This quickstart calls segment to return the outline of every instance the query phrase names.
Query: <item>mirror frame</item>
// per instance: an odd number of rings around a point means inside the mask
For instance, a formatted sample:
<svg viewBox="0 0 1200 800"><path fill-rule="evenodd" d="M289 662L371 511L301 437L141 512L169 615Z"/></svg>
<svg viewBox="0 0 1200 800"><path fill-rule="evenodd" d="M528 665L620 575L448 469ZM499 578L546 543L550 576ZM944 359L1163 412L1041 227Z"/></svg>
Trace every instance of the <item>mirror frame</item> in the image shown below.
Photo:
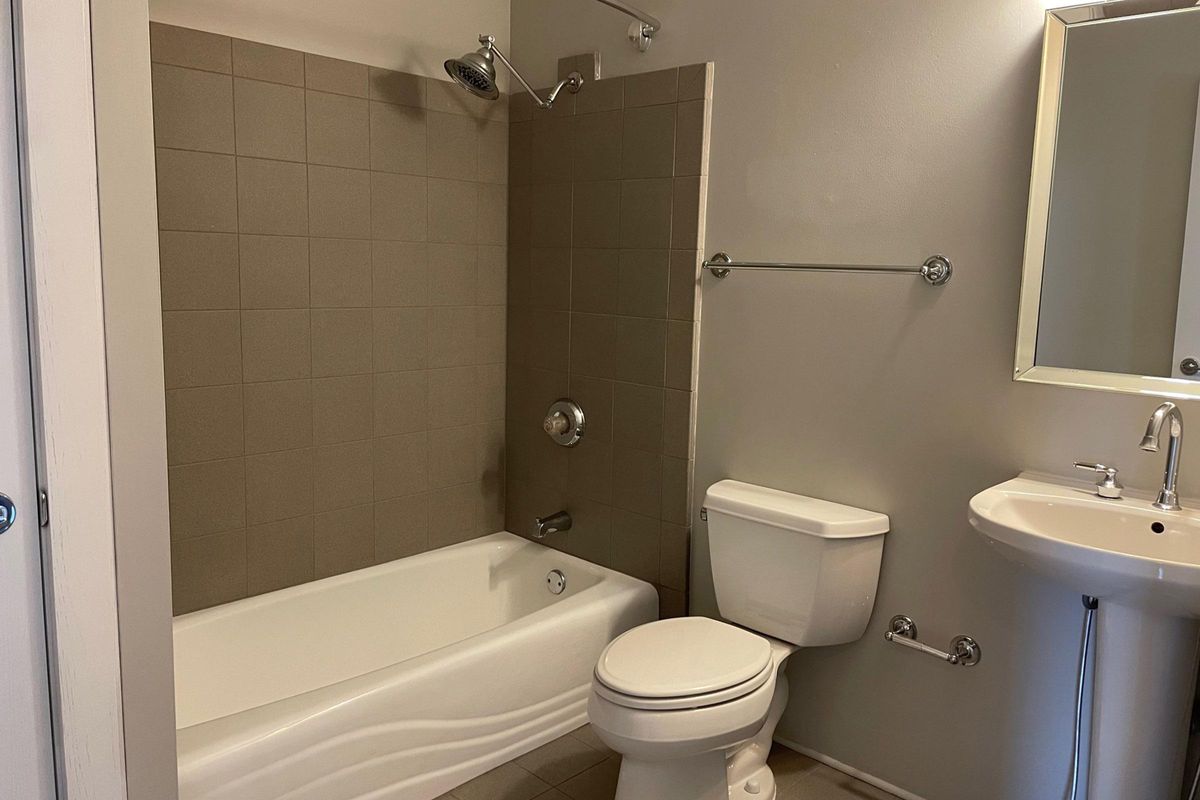
<svg viewBox="0 0 1200 800"><path fill-rule="evenodd" d="M1046 17L1038 104L1018 318L1014 380L1087 389L1112 391L1178 399L1200 399L1200 382L1170 377L1145 376L1039 365L1035 364L1043 276L1062 89L1068 31L1073 27L1107 22L1124 17L1175 14L1197 9L1195 0L1116 0L1048 10Z"/></svg>

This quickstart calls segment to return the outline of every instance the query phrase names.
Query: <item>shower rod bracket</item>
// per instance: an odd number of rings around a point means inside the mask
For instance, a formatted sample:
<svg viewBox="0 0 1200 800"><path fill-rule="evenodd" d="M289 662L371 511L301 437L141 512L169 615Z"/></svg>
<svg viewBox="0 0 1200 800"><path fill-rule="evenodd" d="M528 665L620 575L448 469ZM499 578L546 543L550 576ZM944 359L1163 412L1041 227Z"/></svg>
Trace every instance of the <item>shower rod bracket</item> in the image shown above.
<svg viewBox="0 0 1200 800"><path fill-rule="evenodd" d="M952 639L949 652L940 651L917 640L918 633L915 622L907 615L896 615L891 620L888 631L884 634L885 640L934 657L953 665L959 665L969 667L978 664L981 658L981 647L971 636L959 635Z"/></svg>
<svg viewBox="0 0 1200 800"><path fill-rule="evenodd" d="M929 286L942 286L950 280L953 272L952 262L945 255L932 255L919 266L889 265L814 264L783 262L762 262L734 261L726 252L718 252L711 258L704 261L702 266L718 278L725 278L734 270L802 271L856 272L898 274L908 274L920 276Z"/></svg>

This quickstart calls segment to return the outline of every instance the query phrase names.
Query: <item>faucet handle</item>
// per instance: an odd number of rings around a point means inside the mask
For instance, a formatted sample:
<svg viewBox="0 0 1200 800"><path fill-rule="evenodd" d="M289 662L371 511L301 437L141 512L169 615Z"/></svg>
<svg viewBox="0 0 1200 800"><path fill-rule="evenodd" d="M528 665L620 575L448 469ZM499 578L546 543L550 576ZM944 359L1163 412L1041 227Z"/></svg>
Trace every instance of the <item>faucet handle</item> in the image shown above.
<svg viewBox="0 0 1200 800"><path fill-rule="evenodd" d="M1122 497L1123 486L1118 479L1119 468L1106 466L1102 464L1076 461L1073 465L1079 469L1091 472L1097 473L1101 476L1098 480L1096 486L1096 494L1102 498L1111 499L1118 499Z"/></svg>

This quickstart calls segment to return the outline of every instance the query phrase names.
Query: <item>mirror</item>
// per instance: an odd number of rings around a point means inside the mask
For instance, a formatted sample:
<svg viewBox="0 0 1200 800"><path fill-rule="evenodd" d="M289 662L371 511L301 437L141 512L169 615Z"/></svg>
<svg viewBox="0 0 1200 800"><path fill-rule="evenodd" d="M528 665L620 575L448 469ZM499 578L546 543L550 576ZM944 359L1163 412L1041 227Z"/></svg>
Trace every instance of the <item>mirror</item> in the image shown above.
<svg viewBox="0 0 1200 800"><path fill-rule="evenodd" d="M1180 397L1200 397L1200 140L1197 115L1200 92L1200 9L1193 0L1122 0L1048 11L1033 166L1015 370L1017 380Z"/></svg>

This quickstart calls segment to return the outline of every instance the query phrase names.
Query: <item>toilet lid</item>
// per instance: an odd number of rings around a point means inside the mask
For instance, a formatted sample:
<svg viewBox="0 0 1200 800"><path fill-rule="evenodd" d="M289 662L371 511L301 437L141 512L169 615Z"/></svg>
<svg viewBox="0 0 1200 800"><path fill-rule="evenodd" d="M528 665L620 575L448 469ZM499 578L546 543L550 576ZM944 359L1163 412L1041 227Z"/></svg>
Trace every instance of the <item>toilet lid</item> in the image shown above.
<svg viewBox="0 0 1200 800"><path fill-rule="evenodd" d="M673 698L712 693L749 681L762 673L771 660L770 643L763 637L720 621L702 617L688 617L654 622L637 627L623 634L608 645L601 655L595 671L597 679L612 690L631 696L650 698Z"/></svg>

